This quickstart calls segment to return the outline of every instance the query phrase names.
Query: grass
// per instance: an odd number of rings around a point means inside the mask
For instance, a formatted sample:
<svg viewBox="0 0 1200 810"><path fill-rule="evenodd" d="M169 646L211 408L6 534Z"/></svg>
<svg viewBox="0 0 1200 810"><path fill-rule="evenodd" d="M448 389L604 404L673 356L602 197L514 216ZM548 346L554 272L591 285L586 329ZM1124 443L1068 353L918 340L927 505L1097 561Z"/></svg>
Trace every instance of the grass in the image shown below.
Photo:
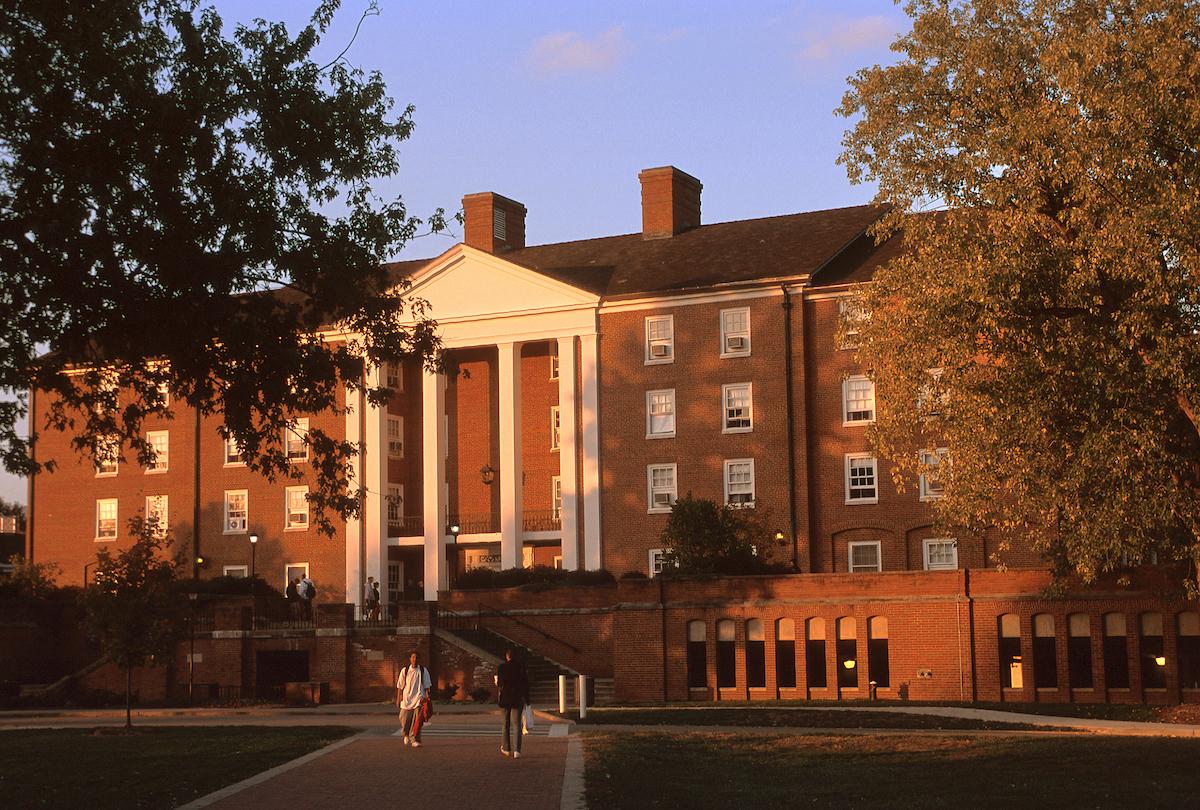
<svg viewBox="0 0 1200 810"><path fill-rule="evenodd" d="M596 729L587 731L585 749L587 802L591 810L642 808L834 807L875 808L1036 808L1040 807L1143 808L1188 806L1195 798L1195 763L1200 753L1200 741L1183 739L1052 736L914 735L890 736L762 736L731 733L674 736L658 732L617 733Z"/></svg>
<svg viewBox="0 0 1200 810"><path fill-rule="evenodd" d="M590 709L586 720L577 722L598 725L635 725L744 726L818 728L862 728L932 730L1022 730L1034 728L1024 724L901 713L877 712L866 710L823 710L816 708L802 710L750 706L723 708L685 708L624 709L618 710Z"/></svg>
<svg viewBox="0 0 1200 810"><path fill-rule="evenodd" d="M335 727L286 727L144 727L125 734L122 729L0 730L0 807L172 808L327 745L352 733L350 729Z"/></svg>

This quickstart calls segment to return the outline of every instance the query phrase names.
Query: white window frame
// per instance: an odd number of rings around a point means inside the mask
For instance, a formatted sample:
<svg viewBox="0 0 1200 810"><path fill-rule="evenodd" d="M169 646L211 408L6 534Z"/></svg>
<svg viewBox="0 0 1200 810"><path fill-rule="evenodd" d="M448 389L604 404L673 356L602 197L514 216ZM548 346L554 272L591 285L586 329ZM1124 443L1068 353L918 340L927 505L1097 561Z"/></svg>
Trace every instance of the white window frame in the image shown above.
<svg viewBox="0 0 1200 810"><path fill-rule="evenodd" d="M648 549L648 572L649 578L654 578L663 572L663 559L667 550L661 548Z"/></svg>
<svg viewBox="0 0 1200 810"><path fill-rule="evenodd" d="M550 451L556 451L560 450L561 440L561 411L560 406L555 405L550 407Z"/></svg>
<svg viewBox="0 0 1200 810"><path fill-rule="evenodd" d="M866 320L866 316L856 307L853 299L849 297L843 297L838 300L839 311L838 316L838 328L840 329L843 321L856 321L860 324ZM850 350L859 348L858 336L860 332L856 329L843 333L838 341L838 350ZM856 314L850 314L852 310L858 310Z"/></svg>
<svg viewBox="0 0 1200 810"><path fill-rule="evenodd" d="M671 438L676 436L677 416L675 389L659 389L647 391L645 397L646 427L646 439ZM658 432L653 431L654 415L652 411L652 403L655 395L665 395L669 397L670 417L670 429Z"/></svg>
<svg viewBox="0 0 1200 810"><path fill-rule="evenodd" d="M556 475L551 477L551 498L553 518L556 520L561 520L562 512L562 501L561 476Z"/></svg>
<svg viewBox="0 0 1200 810"><path fill-rule="evenodd" d="M235 437L231 436L223 439L224 467L245 467L244 453L238 440Z"/></svg>
<svg viewBox="0 0 1200 810"><path fill-rule="evenodd" d="M671 463L647 464L647 514L659 514L670 513L673 505L678 497L678 479L677 464ZM672 478L672 488L668 490L664 488L655 488L653 472L661 469L670 469ZM670 497L668 506L655 506L654 496L657 492L670 492Z"/></svg>
<svg viewBox="0 0 1200 810"><path fill-rule="evenodd" d="M146 441L155 451L155 458L145 470L146 474L166 473L169 469L170 443L168 430L147 431ZM163 447L161 451L154 447L156 439L161 439Z"/></svg>
<svg viewBox="0 0 1200 810"><path fill-rule="evenodd" d="M387 432L387 446L388 456L391 458L404 459L404 421L403 416L388 414L386 428ZM395 431L392 430L395 425Z"/></svg>
<svg viewBox="0 0 1200 810"><path fill-rule="evenodd" d="M244 489L239 490L225 490L223 500L223 534L228 535L246 534L248 531L248 514L249 510L248 491ZM230 523L231 517L230 512L231 496L235 497L240 495L243 499L244 506L243 510L245 514L242 518L242 528L232 528Z"/></svg>
<svg viewBox="0 0 1200 810"><path fill-rule="evenodd" d="M846 453L844 467L845 499L846 505L857 504L877 504L879 499L879 488L880 484L878 459L872 453ZM872 461L874 495L870 497L852 497L851 474L852 462L867 459Z"/></svg>
<svg viewBox="0 0 1200 810"><path fill-rule="evenodd" d="M937 448L934 454L927 450L920 451L919 458L923 470L927 464L940 469L942 464L946 462L949 452L948 448ZM922 502L938 500L944 497L944 491L932 489L929 484L929 475L923 471L919 475L919 497ZM936 456L937 461L930 464Z"/></svg>
<svg viewBox="0 0 1200 810"><path fill-rule="evenodd" d="M751 338L750 307L738 307L738 308L722 309L720 313L721 350L720 357L727 358L751 356ZM746 328L742 330L730 330L726 322L726 316L734 314L744 314L746 319ZM739 338L743 338L745 347L738 349L729 349L730 338Z"/></svg>
<svg viewBox="0 0 1200 810"><path fill-rule="evenodd" d="M721 403L722 411L722 434L748 433L753 431L753 383L748 382L722 385ZM731 391L742 388L746 389L749 425L743 426L730 426L730 417L729 396Z"/></svg>
<svg viewBox="0 0 1200 810"><path fill-rule="evenodd" d="M404 488L403 484L393 484L389 483L387 486L386 507L386 517L389 522L401 522L403 518Z"/></svg>
<svg viewBox="0 0 1200 810"><path fill-rule="evenodd" d="M756 488L755 461L752 457L741 459L726 459L723 463L723 478L725 505L735 508L755 508ZM730 476L731 468L735 465L743 465L748 463L750 474L750 497L749 501L731 502L731 485Z"/></svg>
<svg viewBox="0 0 1200 810"><path fill-rule="evenodd" d="M655 315L645 317L645 365L668 364L673 363L675 358L674 351L674 322L673 315ZM651 340L651 322L666 322L668 326L669 338L658 338ZM657 345L664 345L669 348L664 356L656 356L653 349Z"/></svg>
<svg viewBox="0 0 1200 810"><path fill-rule="evenodd" d="M97 499L95 503L94 524L94 540L98 542L108 542L117 540L119 528L119 504L117 498L107 498L105 499ZM112 504L112 518L102 518L102 510L107 504ZM111 530L102 533L101 520L112 520Z"/></svg>
<svg viewBox="0 0 1200 810"><path fill-rule="evenodd" d="M147 495L145 498L144 514L144 519L148 524L152 516L152 505L161 499L162 504L161 519L156 525L154 536L158 538L164 538L167 534L169 527L169 495Z"/></svg>
<svg viewBox="0 0 1200 810"><path fill-rule="evenodd" d="M847 570L851 573L878 572L882 572L882 556L881 541L875 540L871 541L852 541L848 543L847 560ZM874 567L868 568L864 566L856 567L854 561L854 550L860 547L875 547L876 562Z"/></svg>
<svg viewBox="0 0 1200 810"><path fill-rule="evenodd" d="M842 386L842 406L843 426L865 426L875 422L877 413L876 388L874 381L864 375L851 375L844 380ZM869 386L870 404L870 416L866 418L851 418L851 400L850 395L851 387L864 382Z"/></svg>
<svg viewBox="0 0 1200 810"><path fill-rule="evenodd" d="M403 392L403 376L401 364L397 361L390 361L385 363L385 378L386 386L394 392Z"/></svg>
<svg viewBox="0 0 1200 810"><path fill-rule="evenodd" d="M558 380L560 375L560 364L557 341L553 341L550 345L550 380Z"/></svg>
<svg viewBox="0 0 1200 810"><path fill-rule="evenodd" d="M307 496L309 490L308 486L285 487L285 519L284 523L285 531L307 531L309 527L309 505L306 497L302 497L303 509L294 509L292 501L294 494L300 493ZM293 522L293 516L302 516L302 523L298 521Z"/></svg>
<svg viewBox="0 0 1200 810"><path fill-rule="evenodd" d="M958 570L958 550L956 538L927 538L922 541L923 561L924 570ZM942 545L949 543L953 554L953 560L952 564L932 564L930 555L931 549L935 544Z"/></svg>
<svg viewBox="0 0 1200 810"><path fill-rule="evenodd" d="M95 452L95 477L116 477L119 470L119 441L110 438L98 440ZM111 462L111 470L102 466L103 459Z"/></svg>
<svg viewBox="0 0 1200 810"><path fill-rule="evenodd" d="M227 577L234 576L234 572L240 572L241 574L240 578L249 578L249 566L244 564L240 565L224 565L222 569L222 574Z"/></svg>
<svg viewBox="0 0 1200 810"><path fill-rule="evenodd" d="M288 577L289 569L296 568L303 568L303 574L302 578L309 578L310 574L310 566L308 562L292 562L284 564L284 586L283 591L286 592L286 588L290 581Z"/></svg>
<svg viewBox="0 0 1200 810"><path fill-rule="evenodd" d="M307 461L309 457L307 438L309 430L309 421L308 417L296 418L294 427L290 425L284 428L284 438L285 452L290 463ZM293 455L292 445L293 441L299 441L304 455Z"/></svg>

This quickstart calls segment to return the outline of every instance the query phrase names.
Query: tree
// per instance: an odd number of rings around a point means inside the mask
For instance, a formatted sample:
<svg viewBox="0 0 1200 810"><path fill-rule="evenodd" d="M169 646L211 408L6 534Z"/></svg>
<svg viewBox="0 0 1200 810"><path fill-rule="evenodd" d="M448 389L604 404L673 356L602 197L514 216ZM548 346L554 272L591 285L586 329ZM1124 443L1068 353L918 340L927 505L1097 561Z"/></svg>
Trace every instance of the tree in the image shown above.
<svg viewBox="0 0 1200 810"><path fill-rule="evenodd" d="M1193 580L1200 539L1197 460L1200 456L1200 97L1200 10L1194 0L1132 0L1120 3L1049 0L909 0L912 30L894 43L898 64L862 70L852 78L839 112L858 119L845 137L842 157L852 180L878 182L879 200L892 206L876 235L903 240L904 250L862 291L859 357L877 383L878 419L869 436L903 483L919 471L918 448L949 447L951 462L938 465L946 496L936 506L940 522L1034 543L1062 574L1074 572L1088 581L1128 560L1189 559Z"/></svg>
<svg viewBox="0 0 1200 810"><path fill-rule="evenodd" d="M170 656L183 633L188 602L177 582L180 565L164 555L165 541L157 536L153 526L135 520L133 527L137 540L131 547L114 555L106 548L100 550L93 580L84 593L85 631L101 645L105 652L126 673L126 728L131 728L132 669L152 659Z"/></svg>
<svg viewBox="0 0 1200 810"><path fill-rule="evenodd" d="M780 568L767 562L773 537L760 510L735 508L728 505L720 506L711 499L695 498L690 493L676 500L660 537L660 542L665 550L662 569L666 575L676 571L686 574L742 574L766 572Z"/></svg>
<svg viewBox="0 0 1200 810"><path fill-rule="evenodd" d="M56 579L61 573L60 567L53 563L36 563L28 561L23 555L11 555L6 562L12 567L8 574L0 580L0 597L35 598L43 598L57 591Z"/></svg>
<svg viewBox="0 0 1200 810"><path fill-rule="evenodd" d="M398 200L381 200L371 184L398 171L396 145L412 132L412 107L395 114L381 75L350 67L340 54L323 65L316 53L341 0L321 0L309 24L293 36L282 24L257 20L226 35L216 11L197 0L117 0L113 2L14 0L0 7L0 341L0 389L17 395L0 403L0 456L6 469L25 475L53 468L58 459L35 457L14 425L29 408L25 390L49 391L50 419L34 429L67 431L83 454L133 451L143 464L153 456L141 425L149 414L170 414L172 401L222 418L253 468L270 478L301 475L288 461L283 436L295 413L336 409L338 391L367 389L372 403L384 401L386 389L367 385L363 367L398 358L433 364L439 341L420 301L401 302L404 280L389 274L383 263L423 226ZM311 496L319 528L332 532L325 507L347 516L357 510L357 494L346 489L354 446L314 430L308 437L319 481ZM429 221L433 230L445 225L440 210Z"/></svg>

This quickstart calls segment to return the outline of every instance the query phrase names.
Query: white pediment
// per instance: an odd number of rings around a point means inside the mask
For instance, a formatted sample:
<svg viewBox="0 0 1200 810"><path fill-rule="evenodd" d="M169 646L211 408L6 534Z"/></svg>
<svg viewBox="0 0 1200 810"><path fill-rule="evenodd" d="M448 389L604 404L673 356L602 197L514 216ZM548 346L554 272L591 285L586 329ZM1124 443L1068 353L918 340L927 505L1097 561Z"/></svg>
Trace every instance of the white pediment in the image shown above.
<svg viewBox="0 0 1200 810"><path fill-rule="evenodd" d="M527 334L544 333L549 337L567 332L578 333L579 326L594 325L599 296L548 277L485 252L460 244L433 260L414 275L404 297L421 299L429 306L425 315L438 322L443 340L447 346L466 345L488 340L518 339Z"/></svg>

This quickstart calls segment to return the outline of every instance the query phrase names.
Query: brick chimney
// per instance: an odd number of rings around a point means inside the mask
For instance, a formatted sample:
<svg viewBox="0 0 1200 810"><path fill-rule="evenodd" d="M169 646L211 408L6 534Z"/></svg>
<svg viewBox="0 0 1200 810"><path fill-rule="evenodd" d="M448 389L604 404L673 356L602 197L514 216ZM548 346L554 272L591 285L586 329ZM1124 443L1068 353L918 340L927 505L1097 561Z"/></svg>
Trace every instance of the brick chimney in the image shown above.
<svg viewBox="0 0 1200 810"><path fill-rule="evenodd" d="M700 225L700 202L702 185L699 180L673 166L644 169L639 175L642 199L643 239L669 238L684 231Z"/></svg>
<svg viewBox="0 0 1200 810"><path fill-rule="evenodd" d="M464 217L464 244L494 254L525 247L525 226L526 208L520 203L491 192L483 192L465 195L462 201Z"/></svg>

